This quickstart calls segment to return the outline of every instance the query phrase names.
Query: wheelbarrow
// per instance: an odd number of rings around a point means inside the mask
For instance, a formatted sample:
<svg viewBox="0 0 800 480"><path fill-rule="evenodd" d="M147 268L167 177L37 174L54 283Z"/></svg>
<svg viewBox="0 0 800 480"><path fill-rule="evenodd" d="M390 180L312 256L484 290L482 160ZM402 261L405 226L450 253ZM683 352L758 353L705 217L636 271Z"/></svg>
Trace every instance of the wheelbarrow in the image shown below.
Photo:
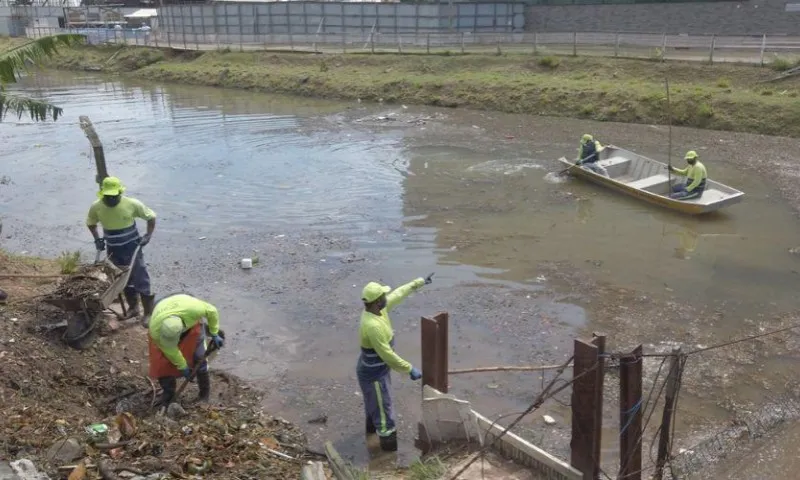
<svg viewBox="0 0 800 480"><path fill-rule="evenodd" d="M131 266L120 268L113 264L107 257L101 261L99 250L94 263L96 271L106 276L111 284L103 291L67 298L52 295L44 298L43 302L54 306L68 313L67 321L56 325L67 327L61 338L70 346L77 349L84 349L92 343L98 320L105 311L111 311L121 320L127 318L127 310L122 294L129 281L133 264L142 246L137 246L133 254ZM97 279L97 275L77 274L69 277L66 281L73 281L83 279ZM122 307L122 314L110 308L117 299Z"/></svg>

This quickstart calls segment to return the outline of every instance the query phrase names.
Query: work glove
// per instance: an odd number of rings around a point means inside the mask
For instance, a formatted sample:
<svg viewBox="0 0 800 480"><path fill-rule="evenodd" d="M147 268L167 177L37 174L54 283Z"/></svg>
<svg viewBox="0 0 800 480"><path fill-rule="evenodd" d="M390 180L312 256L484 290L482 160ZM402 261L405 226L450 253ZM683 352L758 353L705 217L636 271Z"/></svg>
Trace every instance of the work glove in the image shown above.
<svg viewBox="0 0 800 480"><path fill-rule="evenodd" d="M217 348L222 348L224 344L224 339L225 338L220 335L212 335L212 340L214 344Z"/></svg>
<svg viewBox="0 0 800 480"><path fill-rule="evenodd" d="M181 370L181 377L188 379L190 378L191 374L191 369L187 367Z"/></svg>
<svg viewBox="0 0 800 480"><path fill-rule="evenodd" d="M149 234L145 234L140 238L139 245L142 247L146 246L150 241L151 239L151 235Z"/></svg>
<svg viewBox="0 0 800 480"><path fill-rule="evenodd" d="M428 275L428 276L424 278L424 284L427 285L431 284L432 282L432 277L434 276L435 272L433 272Z"/></svg>
<svg viewBox="0 0 800 480"><path fill-rule="evenodd" d="M96 249L96 250L100 251L105 250L105 242L104 238L95 238L94 242Z"/></svg>
<svg viewBox="0 0 800 480"><path fill-rule="evenodd" d="M417 369L413 366L409 374L410 378L414 381L419 380L422 376L422 372Z"/></svg>

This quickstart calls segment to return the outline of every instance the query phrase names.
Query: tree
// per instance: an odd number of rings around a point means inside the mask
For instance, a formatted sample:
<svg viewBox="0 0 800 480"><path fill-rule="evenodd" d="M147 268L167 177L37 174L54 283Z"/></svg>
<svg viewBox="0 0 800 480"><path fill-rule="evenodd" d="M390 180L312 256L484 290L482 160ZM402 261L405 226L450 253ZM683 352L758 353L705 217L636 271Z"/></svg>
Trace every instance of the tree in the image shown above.
<svg viewBox="0 0 800 480"><path fill-rule="evenodd" d="M15 113L20 118L27 112L34 121L43 121L50 117L55 121L63 112L61 108L48 103L25 97L8 94L5 87L10 84L16 83L22 73L28 71L29 65L35 65L57 53L59 47L70 47L85 41L84 35L66 34L43 37L32 40L10 50L0 53L0 122L9 111Z"/></svg>

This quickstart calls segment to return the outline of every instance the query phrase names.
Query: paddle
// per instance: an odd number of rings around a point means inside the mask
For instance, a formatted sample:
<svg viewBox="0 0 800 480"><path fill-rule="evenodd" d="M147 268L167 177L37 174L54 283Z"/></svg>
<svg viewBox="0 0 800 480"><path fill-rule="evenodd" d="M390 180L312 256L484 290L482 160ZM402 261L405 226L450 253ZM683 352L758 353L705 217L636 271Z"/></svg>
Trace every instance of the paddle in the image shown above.
<svg viewBox="0 0 800 480"><path fill-rule="evenodd" d="M668 189L667 196L669 197L672 189L671 174L672 169L671 162L672 140L672 118L671 105L669 85L668 77L665 76L665 83L667 104L668 120L668 164L667 168L668 172Z"/></svg>
<svg viewBox="0 0 800 480"><path fill-rule="evenodd" d="M590 155L586 157L586 158L578 160L577 162L571 165L565 169L557 173L558 176L562 175L570 170L574 167L576 166L580 166L578 162L582 162L591 157L593 155Z"/></svg>

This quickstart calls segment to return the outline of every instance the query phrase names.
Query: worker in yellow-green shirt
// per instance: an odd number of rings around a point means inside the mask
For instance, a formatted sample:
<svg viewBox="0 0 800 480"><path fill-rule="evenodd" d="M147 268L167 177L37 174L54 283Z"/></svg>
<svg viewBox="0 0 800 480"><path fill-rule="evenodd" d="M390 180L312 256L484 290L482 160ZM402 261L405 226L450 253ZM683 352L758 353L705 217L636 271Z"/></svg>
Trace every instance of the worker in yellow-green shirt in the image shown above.
<svg viewBox="0 0 800 480"><path fill-rule="evenodd" d="M669 198L684 200L689 200L701 197L705 189L708 175L706 167L700 162L697 153L693 150L688 152L685 156L688 166L682 169L675 168L670 165L668 168L672 173L686 177L686 181L672 186L672 191Z"/></svg>
<svg viewBox="0 0 800 480"><path fill-rule="evenodd" d="M433 273L425 278L419 278L394 290L387 286L374 282L369 283L362 289L362 298L365 308L361 316L359 331L361 351L357 365L356 372L363 396L366 415L366 434L378 433L381 449L385 451L397 451L397 439L390 392L391 380L390 374L391 370L406 374L413 380L419 380L423 374L394 351L394 334L388 312L403 301L406 297L426 284L431 284Z"/></svg>
<svg viewBox="0 0 800 480"><path fill-rule="evenodd" d="M128 305L128 318L139 316L138 296L141 296L145 316L150 316L155 298L151 291L150 279L141 250L134 260L133 256L138 245L143 247L149 243L156 225L156 214L139 200L122 195L125 189L118 177L107 177L102 180L101 188L97 195L99 199L92 204L88 212L86 224L94 238L97 251L107 250L110 260L118 267L128 267L132 268L128 284L123 291ZM147 222L147 229L144 236L140 236L135 221L139 217ZM103 225L103 238L98 233L98 223Z"/></svg>
<svg viewBox="0 0 800 480"><path fill-rule="evenodd" d="M159 404L165 406L169 405L175 395L177 377L190 378L192 370L198 363L197 374L200 401L208 402L210 394L210 379L206 358L206 332L217 349L223 347L225 335L219 327L219 316L217 308L209 303L187 294L173 294L157 301L148 326L149 332L149 376L158 380L163 392Z"/></svg>

